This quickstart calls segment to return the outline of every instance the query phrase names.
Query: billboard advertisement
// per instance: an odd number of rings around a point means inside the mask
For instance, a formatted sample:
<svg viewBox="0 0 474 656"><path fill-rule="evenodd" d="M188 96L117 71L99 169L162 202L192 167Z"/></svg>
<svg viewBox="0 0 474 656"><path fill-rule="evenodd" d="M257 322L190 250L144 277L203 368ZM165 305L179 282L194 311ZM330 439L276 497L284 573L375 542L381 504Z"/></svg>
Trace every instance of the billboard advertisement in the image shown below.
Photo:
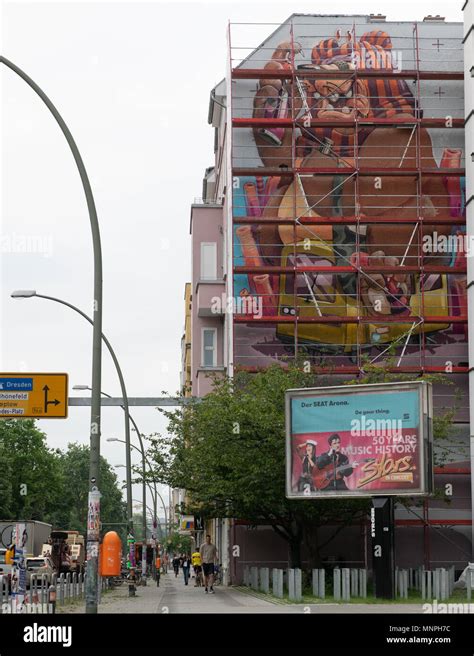
<svg viewBox="0 0 474 656"><path fill-rule="evenodd" d="M293 390L286 392L286 494L288 498L329 497L415 496L428 495L432 490L432 396L431 385L423 380L415 382L329 387Z"/></svg>

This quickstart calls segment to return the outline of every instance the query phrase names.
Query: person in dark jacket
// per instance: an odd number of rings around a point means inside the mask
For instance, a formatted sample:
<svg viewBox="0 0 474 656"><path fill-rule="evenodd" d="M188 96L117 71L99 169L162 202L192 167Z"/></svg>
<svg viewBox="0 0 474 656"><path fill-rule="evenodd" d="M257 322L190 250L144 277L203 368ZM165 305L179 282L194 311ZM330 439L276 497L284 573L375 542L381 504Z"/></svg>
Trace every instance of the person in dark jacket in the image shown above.
<svg viewBox="0 0 474 656"><path fill-rule="evenodd" d="M191 561L191 557L188 555L184 555L182 558L182 566L185 585L188 585L190 571Z"/></svg>
<svg viewBox="0 0 474 656"><path fill-rule="evenodd" d="M317 459L317 467L321 470L329 466L327 476L329 480L329 485L325 488L328 490L349 490L343 478L352 476L354 466L355 467L359 464L355 462L349 465L349 460L347 456L340 451L341 447L341 440L339 434L335 433L328 438L329 450L321 454Z"/></svg>

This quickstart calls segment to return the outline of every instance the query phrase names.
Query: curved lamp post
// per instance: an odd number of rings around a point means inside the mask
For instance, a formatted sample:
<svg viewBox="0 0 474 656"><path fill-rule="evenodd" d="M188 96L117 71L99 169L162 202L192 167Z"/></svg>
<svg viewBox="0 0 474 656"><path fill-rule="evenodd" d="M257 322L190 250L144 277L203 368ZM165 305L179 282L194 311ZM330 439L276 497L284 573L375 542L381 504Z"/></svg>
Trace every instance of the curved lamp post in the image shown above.
<svg viewBox="0 0 474 656"><path fill-rule="evenodd" d="M101 332L101 336L111 356L115 366L120 383L121 388L125 414L125 439L126 443L127 483L127 531L130 532L133 528L132 494L131 475L130 440L130 424L128 398L124 378L118 361L114 351L108 339ZM40 298L56 302L73 310L89 322L95 328L95 324L92 318L75 306L68 302L55 297L39 294L34 290L20 290L12 292L11 297L16 299L23 298ZM99 389L99 402L101 393ZM93 392L91 397L93 402Z"/></svg>
<svg viewBox="0 0 474 656"><path fill-rule="evenodd" d="M148 486L154 502L155 519L158 525L157 508L157 498L159 498L161 502L163 508L165 519L165 524L166 536L168 533L168 522L166 506L163 499L161 495L158 491L155 480L153 481L154 491L154 495L152 489L146 481L145 481ZM132 444L131 443L131 448L139 451L142 455L142 463L143 479L145 480L145 472L144 463L148 464L150 471L152 471L152 467L145 454L143 448L139 449L139 448ZM123 440L116 438L107 438L106 441L109 442L119 442L123 443ZM141 446L143 447L143 443Z"/></svg>
<svg viewBox="0 0 474 656"><path fill-rule="evenodd" d="M100 449L101 405L100 392L101 388L102 324L102 294L103 290L102 269L102 256L99 224L93 194L87 172L78 148L67 125L57 109L43 90L21 69L5 57L0 56L0 63L4 65L25 81L28 85L39 97L50 111L60 128L69 146L78 169L86 199L92 232L94 271L94 305L92 360L92 398L91 405L89 487L90 491L98 490L100 486ZM97 613L98 601L98 535L88 530L87 537L88 547L86 589L86 613Z"/></svg>

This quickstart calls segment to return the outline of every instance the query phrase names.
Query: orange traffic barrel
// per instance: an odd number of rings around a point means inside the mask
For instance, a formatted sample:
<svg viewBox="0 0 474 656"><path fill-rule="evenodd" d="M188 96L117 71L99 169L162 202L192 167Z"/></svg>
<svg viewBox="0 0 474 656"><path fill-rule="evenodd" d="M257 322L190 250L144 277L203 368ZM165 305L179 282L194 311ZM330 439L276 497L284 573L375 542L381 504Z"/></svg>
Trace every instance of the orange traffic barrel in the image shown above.
<svg viewBox="0 0 474 656"><path fill-rule="evenodd" d="M109 531L104 536L101 548L100 560L101 570L101 575L106 577L109 576L119 576L121 572L121 567L122 545L120 538L115 531Z"/></svg>

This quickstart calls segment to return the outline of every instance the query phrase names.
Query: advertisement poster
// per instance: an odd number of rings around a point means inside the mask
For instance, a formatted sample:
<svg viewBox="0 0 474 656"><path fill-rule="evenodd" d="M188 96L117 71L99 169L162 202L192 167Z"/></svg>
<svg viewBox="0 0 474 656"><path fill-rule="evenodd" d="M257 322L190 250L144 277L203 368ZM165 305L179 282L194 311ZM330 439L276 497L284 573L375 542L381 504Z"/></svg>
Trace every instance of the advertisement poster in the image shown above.
<svg viewBox="0 0 474 656"><path fill-rule="evenodd" d="M425 474L425 437L423 429L423 399L428 386L417 383L409 383L296 390L287 392L287 496L300 498L330 496L416 495L429 493L428 478Z"/></svg>
<svg viewBox="0 0 474 656"><path fill-rule="evenodd" d="M92 542L99 541L100 537L100 501L101 495L99 491L95 490L89 492L88 503L87 535L87 539Z"/></svg>
<svg viewBox="0 0 474 656"><path fill-rule="evenodd" d="M25 548L28 536L26 526L23 522L16 524L13 538L15 549L15 553L13 562L11 586L12 588L12 604L13 612L17 613L21 613L25 612L26 580L25 553Z"/></svg>

